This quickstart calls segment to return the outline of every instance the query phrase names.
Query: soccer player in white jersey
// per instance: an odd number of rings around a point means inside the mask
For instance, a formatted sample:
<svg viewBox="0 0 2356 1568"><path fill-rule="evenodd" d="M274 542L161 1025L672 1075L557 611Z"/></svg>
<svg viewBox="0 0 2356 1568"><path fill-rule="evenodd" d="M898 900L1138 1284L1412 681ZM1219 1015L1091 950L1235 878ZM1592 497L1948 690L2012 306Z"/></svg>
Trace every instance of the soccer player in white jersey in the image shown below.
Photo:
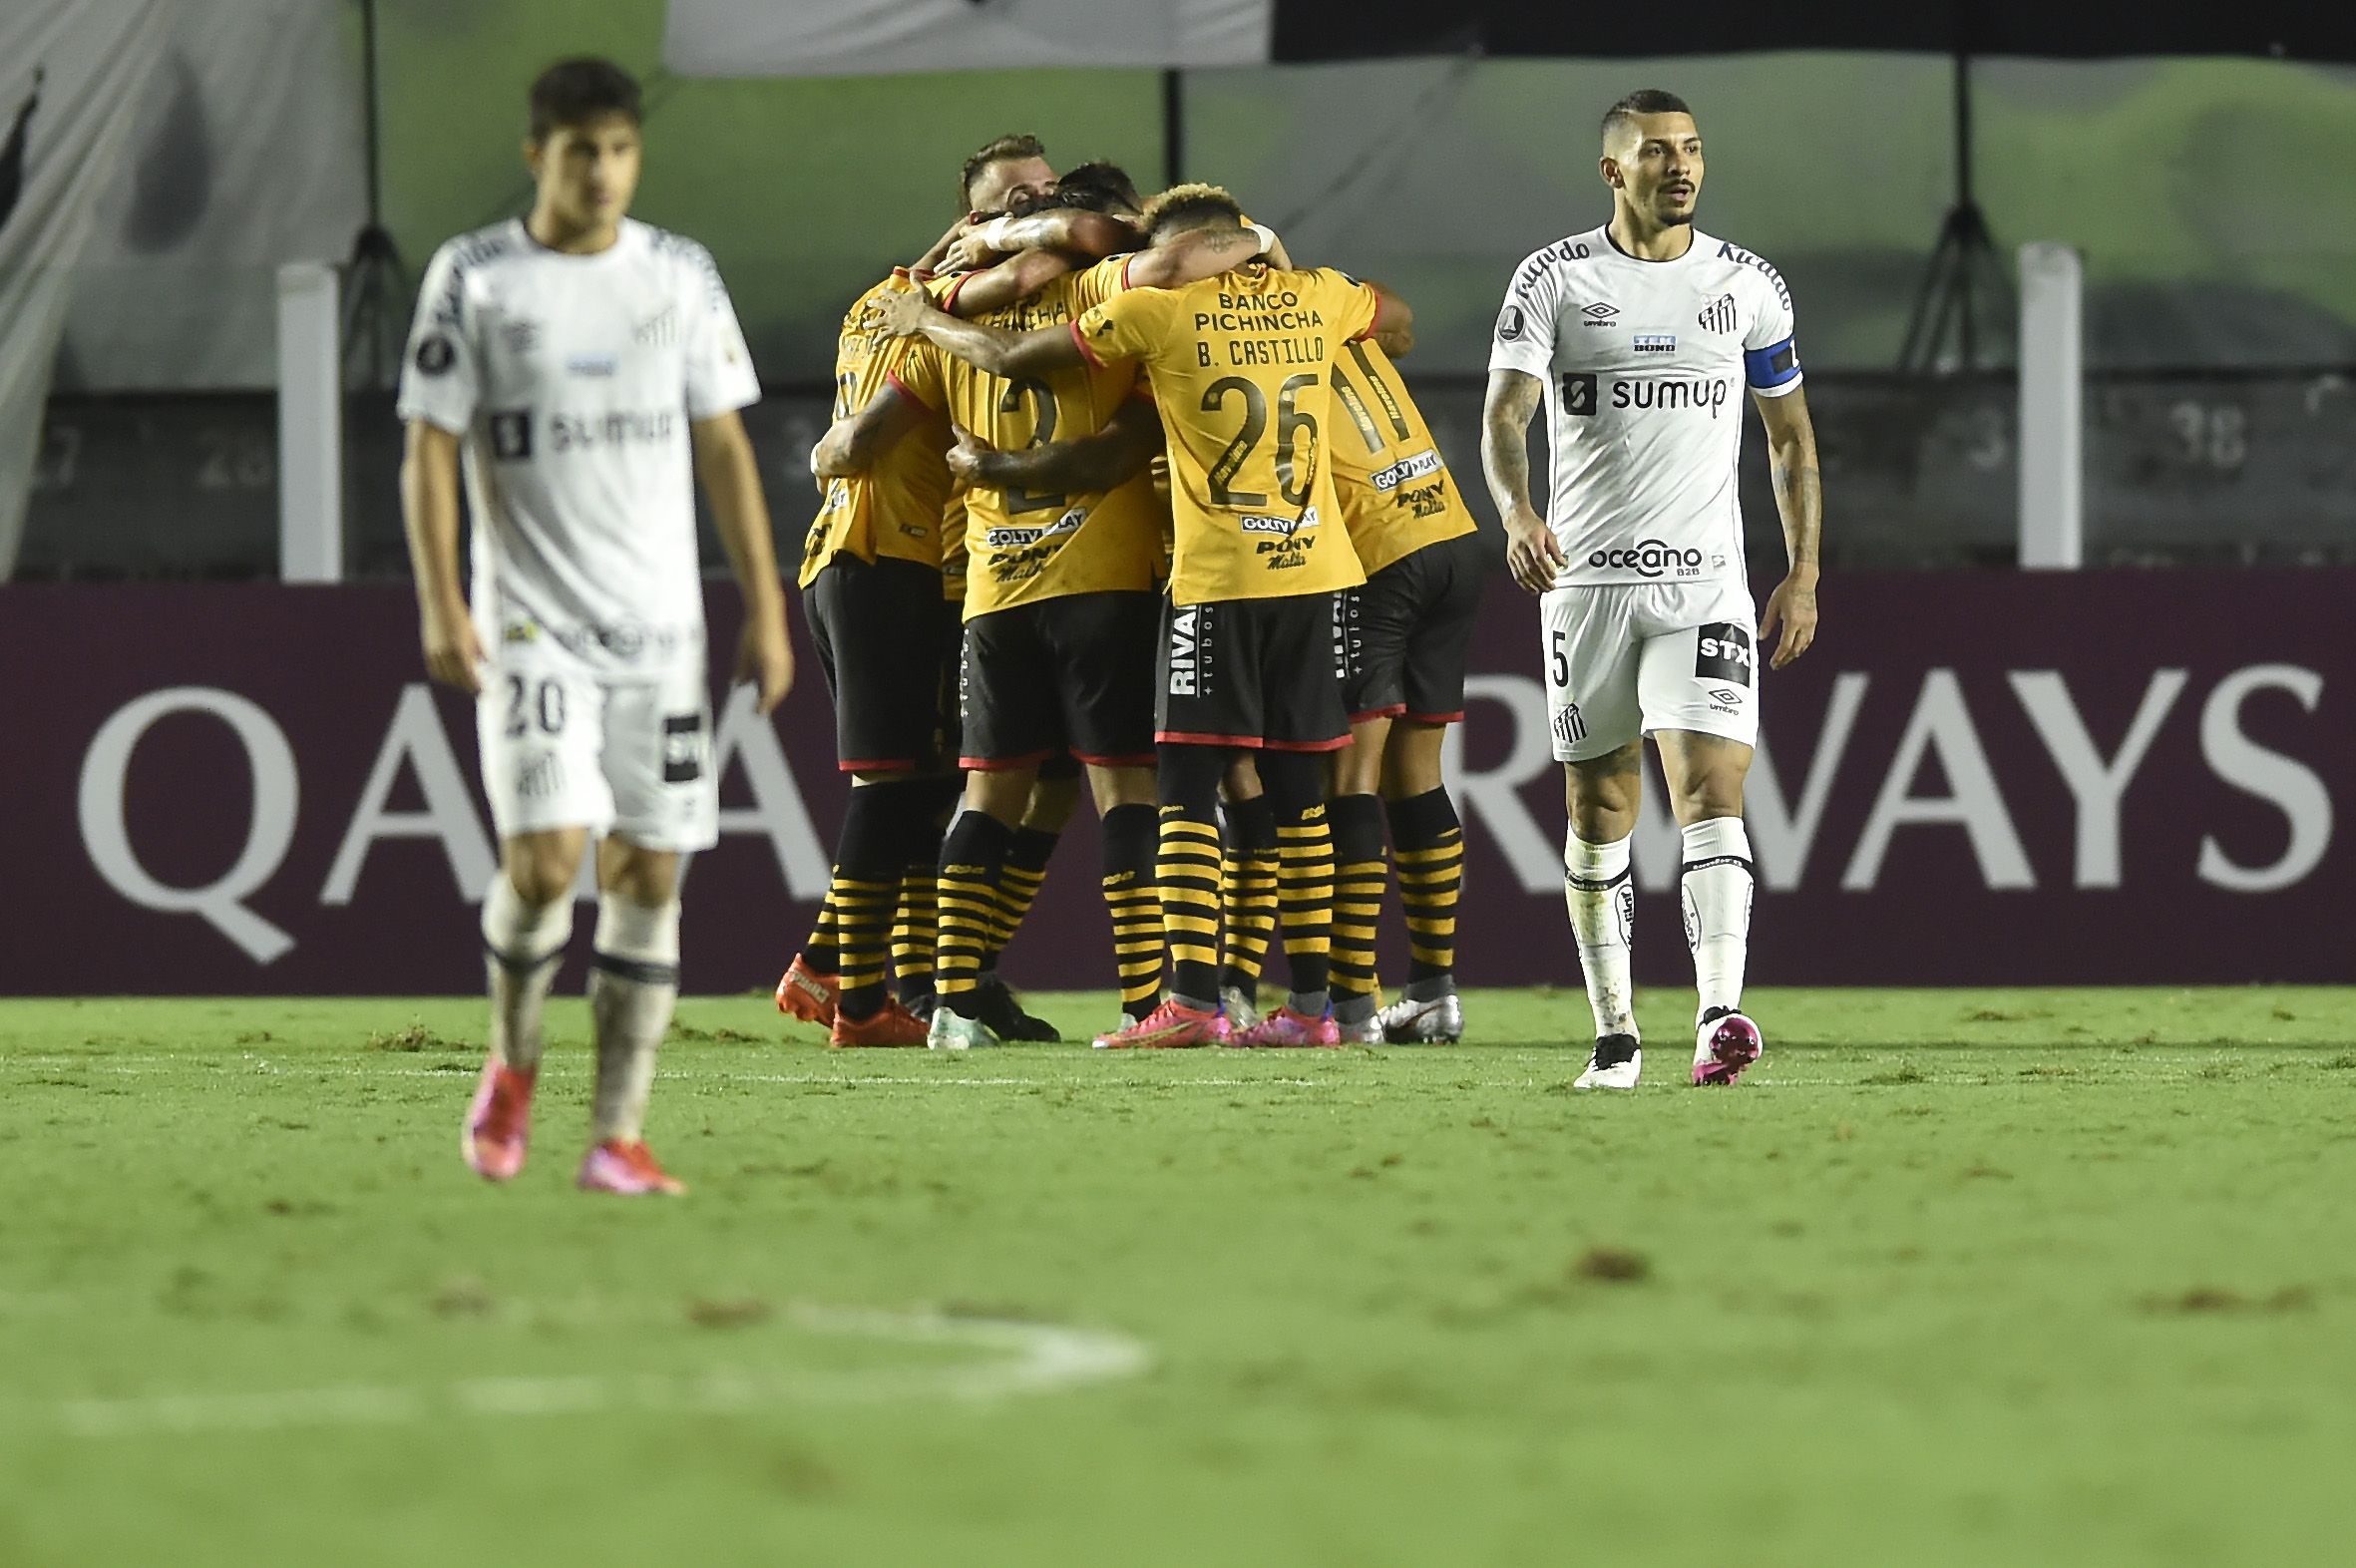
<svg viewBox="0 0 2356 1568"><path fill-rule="evenodd" d="M1641 737L1654 738L1683 840L1682 899L1700 994L1693 1082L1731 1084L1762 1052L1762 1033L1740 1009L1755 872L1741 808L1758 726L1759 677L1736 478L1746 386L1767 428L1789 568L1757 625L1760 642L1781 627L1771 663L1779 669L1814 640L1821 507L1815 449L1797 362L1788 287L1766 260L1693 227L1704 172L1703 142L1685 102L1650 89L1627 96L1603 117L1600 172L1614 198L1610 222L1537 250L1516 271L1494 330L1483 432L1484 473L1506 527L1509 567L1520 586L1538 594L1554 755L1567 766L1566 894L1598 1036L1579 1088L1634 1088L1642 1065L1629 977L1633 908L1629 844L1640 806ZM1542 400L1548 412L1552 471L1546 518L1530 500L1527 425Z"/></svg>
<svg viewBox="0 0 2356 1568"><path fill-rule="evenodd" d="M538 188L531 213L446 242L426 274L397 405L408 430L401 484L428 665L434 678L476 695L484 780L503 848L482 912L491 999L490 1053L465 1126L465 1158L487 1180L512 1179L523 1163L545 1001L573 930L575 877L593 838L599 900L589 991L596 1057L591 1146L577 1176L583 1189L631 1194L681 1191L649 1153L641 1132L654 1062L676 995L681 860L715 842L718 825L692 484L701 477L746 606L736 676L757 683L760 710L771 711L791 685L792 661L764 497L739 411L760 395L749 353L716 267L701 245L625 217L640 167L638 86L606 61L576 59L553 66L533 84L527 160ZM472 606L460 595L458 496L461 465L472 518Z"/></svg>

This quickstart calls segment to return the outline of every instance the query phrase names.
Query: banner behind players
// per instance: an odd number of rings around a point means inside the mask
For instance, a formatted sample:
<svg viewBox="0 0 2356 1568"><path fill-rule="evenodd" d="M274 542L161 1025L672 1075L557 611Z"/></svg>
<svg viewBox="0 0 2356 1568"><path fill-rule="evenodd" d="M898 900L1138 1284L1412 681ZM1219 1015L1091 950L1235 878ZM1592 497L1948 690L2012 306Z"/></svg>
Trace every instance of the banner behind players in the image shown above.
<svg viewBox="0 0 2356 1568"><path fill-rule="evenodd" d="M12 575L40 434L42 413L78 256L90 232L96 198L120 155L159 56L162 25L171 11L170 0L14 0L0 11L0 582Z"/></svg>
<svg viewBox="0 0 2356 1568"><path fill-rule="evenodd" d="M2355 944L2356 644L2345 633L2356 571L1852 575L1827 584L1825 635L1800 664L1767 676L1748 816L1761 875L1752 972L1759 983L1969 984L2345 980ZM474 779L473 711L423 682L407 587L351 588L154 587L0 588L0 734L8 737L0 857L17 891L0 938L0 993L473 992L482 973L471 904L489 880L495 848ZM1560 894L1561 783L1548 751L1531 601L1495 579L1474 647L1466 724L1450 767L1468 843L1459 963L1466 984L1558 982L1585 1029ZM805 645L802 680L771 727L742 698L717 704L723 840L695 864L685 892L689 989L766 991L821 896L844 787L832 767L825 693ZM1018 984L1109 987L1111 951L1084 811L1006 965ZM1676 890L1678 842L1655 792L1635 852L1639 981L1689 983ZM737 600L722 587L708 603L715 646L733 645Z"/></svg>

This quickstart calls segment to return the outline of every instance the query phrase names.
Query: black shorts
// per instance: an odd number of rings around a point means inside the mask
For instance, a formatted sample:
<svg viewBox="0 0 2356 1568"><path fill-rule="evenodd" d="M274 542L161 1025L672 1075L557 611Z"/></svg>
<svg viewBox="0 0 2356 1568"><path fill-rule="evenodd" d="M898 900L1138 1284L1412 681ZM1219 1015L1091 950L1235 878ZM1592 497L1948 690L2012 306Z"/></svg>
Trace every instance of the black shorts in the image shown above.
<svg viewBox="0 0 2356 1568"><path fill-rule="evenodd" d="M1006 769L1041 764L1066 751L1081 761L1106 766L1150 766L1154 760L1152 687L1158 596L1146 591L1104 591L1062 595L974 616L966 623L960 691L965 733L960 764L971 769Z"/></svg>
<svg viewBox="0 0 2356 1568"><path fill-rule="evenodd" d="M885 557L871 564L844 554L828 564L805 591L805 609L836 713L838 767L849 773L929 771L955 752L943 752L944 666L942 646L943 603L940 572L922 564Z"/></svg>
<svg viewBox="0 0 2356 1568"><path fill-rule="evenodd" d="M1349 724L1342 696L1338 595L1331 592L1221 601L1178 607L1165 603L1157 684L1157 741L1297 751L1329 751L1348 743Z"/></svg>
<svg viewBox="0 0 2356 1568"><path fill-rule="evenodd" d="M1463 717L1465 677L1470 641L1492 553L1476 532L1422 547L1376 572L1364 586L1341 592L1345 664L1344 697L1352 722L1384 716L1436 724L1455 722Z"/></svg>

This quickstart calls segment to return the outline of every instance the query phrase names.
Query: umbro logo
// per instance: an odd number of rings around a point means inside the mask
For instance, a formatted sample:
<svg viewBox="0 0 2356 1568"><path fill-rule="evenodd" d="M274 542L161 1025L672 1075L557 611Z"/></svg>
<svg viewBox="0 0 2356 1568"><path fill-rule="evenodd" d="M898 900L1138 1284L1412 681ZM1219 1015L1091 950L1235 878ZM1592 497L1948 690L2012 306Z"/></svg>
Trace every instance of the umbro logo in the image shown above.
<svg viewBox="0 0 2356 1568"><path fill-rule="evenodd" d="M1720 333L1732 333L1737 327L1737 305L1730 293L1722 295L1709 303L1698 315L1698 324L1705 330Z"/></svg>
<svg viewBox="0 0 2356 1568"><path fill-rule="evenodd" d="M1718 703L1732 704L1739 703L1743 697L1742 693L1727 687L1721 687L1709 691L1708 695Z"/></svg>
<svg viewBox="0 0 2356 1568"><path fill-rule="evenodd" d="M532 353L538 345L541 334L541 324L536 320L526 317L516 317L503 321L499 328L504 345L509 353L520 356Z"/></svg>
<svg viewBox="0 0 2356 1568"><path fill-rule="evenodd" d="M1585 324L1592 326L1607 326L1616 318L1619 312L1617 307L1605 301L1597 301L1582 307L1581 314L1585 319Z"/></svg>

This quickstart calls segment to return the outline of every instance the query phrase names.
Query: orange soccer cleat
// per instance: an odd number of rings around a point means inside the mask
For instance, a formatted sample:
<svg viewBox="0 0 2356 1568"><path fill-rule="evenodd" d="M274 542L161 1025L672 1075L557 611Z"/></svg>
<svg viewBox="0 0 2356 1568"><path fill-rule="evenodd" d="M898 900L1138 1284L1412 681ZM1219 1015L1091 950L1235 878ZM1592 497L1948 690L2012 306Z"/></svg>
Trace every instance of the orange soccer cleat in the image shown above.
<svg viewBox="0 0 2356 1568"><path fill-rule="evenodd" d="M1096 1049L1152 1049L1189 1048L1230 1043L1230 1024L1222 1012L1192 1007L1170 997L1146 1017L1113 1032L1096 1036L1092 1043Z"/></svg>
<svg viewBox="0 0 2356 1568"><path fill-rule="evenodd" d="M803 956L798 953L776 986L775 997L778 1010L796 1018L831 1027L836 1020L840 987L840 977L821 974L807 965Z"/></svg>
<svg viewBox="0 0 2356 1568"><path fill-rule="evenodd" d="M928 1025L912 1013L896 998L888 996L882 1008L866 1019L854 1019L838 1010L834 1015L829 1043L834 1048L867 1047L924 1047L928 1042Z"/></svg>
<svg viewBox="0 0 2356 1568"><path fill-rule="evenodd" d="M537 1072L507 1067L495 1058L487 1059L467 1119L461 1150L469 1167L486 1180L504 1182L516 1176L524 1165L528 1140L530 1106Z"/></svg>
<svg viewBox="0 0 2356 1568"><path fill-rule="evenodd" d="M1323 1014L1314 1016L1298 1011L1287 1004L1268 1014L1253 1028L1235 1035L1231 1042L1236 1046L1281 1048L1302 1047L1334 1047L1343 1043L1340 1030L1330 1008Z"/></svg>
<svg viewBox="0 0 2356 1568"><path fill-rule="evenodd" d="M590 1147L577 1176L577 1186L583 1190L625 1195L677 1195L685 1193L686 1185L664 1172L643 1140L625 1142L615 1138Z"/></svg>

